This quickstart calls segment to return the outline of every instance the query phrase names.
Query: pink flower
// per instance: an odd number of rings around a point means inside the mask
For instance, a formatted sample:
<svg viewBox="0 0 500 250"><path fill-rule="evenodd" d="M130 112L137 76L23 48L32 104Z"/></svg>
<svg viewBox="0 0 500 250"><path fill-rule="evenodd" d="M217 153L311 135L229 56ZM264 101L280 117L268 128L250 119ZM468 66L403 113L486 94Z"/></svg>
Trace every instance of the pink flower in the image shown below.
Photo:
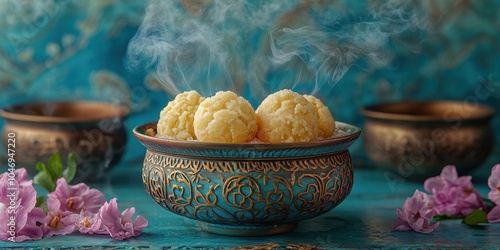
<svg viewBox="0 0 500 250"><path fill-rule="evenodd" d="M5 175L8 177L14 177L15 181L17 182L19 186L32 186L32 180L28 180L27 177L27 172L25 168L18 168L20 169L16 169L13 173L11 172L7 172L1 175L2 177ZM9 178L9 180L11 179L13 178Z"/></svg>
<svg viewBox="0 0 500 250"><path fill-rule="evenodd" d="M416 190L413 195L412 197L422 201L425 203L426 208L430 211L430 210L434 210L434 204L433 197L425 193L418 190Z"/></svg>
<svg viewBox="0 0 500 250"><path fill-rule="evenodd" d="M432 219L436 213L434 209L430 209L429 204L424 200L428 199L426 194L417 190L416 190L413 196L407 199L403 205L401 210L397 208L398 219L392 222L391 226L391 230L404 231L411 231L411 230L422 233L429 233L433 231L439 224L439 222L431 224Z"/></svg>
<svg viewBox="0 0 500 250"><path fill-rule="evenodd" d="M44 234L40 226L45 216L43 210L35 207L36 201L36 191L32 185L32 181L26 180L27 173L25 169L21 168L14 171L0 175L0 239L6 241L8 240L18 242L41 239Z"/></svg>
<svg viewBox="0 0 500 250"><path fill-rule="evenodd" d="M65 210L61 210L61 203L58 199L53 197L49 197L47 201L48 210L48 214L45 219L44 228L44 237L50 237L54 235L63 235L71 233L75 230L76 222L77 224L80 216L69 211Z"/></svg>
<svg viewBox="0 0 500 250"><path fill-rule="evenodd" d="M92 213L96 213L106 200L103 194L99 190L95 189L91 189L83 183L78 184L72 186L67 184L66 180L63 178L57 179L56 189L52 192L48 194L49 198L59 199L61 205L60 210L65 211L70 211L79 214L81 210L88 211Z"/></svg>
<svg viewBox="0 0 500 250"><path fill-rule="evenodd" d="M43 234L43 230L42 226L44 219L46 215L44 211L40 208L35 207L28 213L26 221L22 221L17 221L16 225L22 225L23 222L25 223L23 227L18 231L15 241L20 242L27 240L37 240L42 238Z"/></svg>
<svg viewBox="0 0 500 250"><path fill-rule="evenodd" d="M494 203L498 206L500 206L500 164L496 164L491 170L491 174L488 179L488 185L491 189L491 190L488 194L488 198Z"/></svg>
<svg viewBox="0 0 500 250"><path fill-rule="evenodd" d="M121 240L140 235L143 229L148 225L148 221L142 216L137 216L136 220L132 223L132 218L135 212L135 208L129 208L120 213L117 205L116 198L113 198L108 204L107 202L103 205L99 211L100 217L102 223L106 228L110 234L114 239Z"/></svg>
<svg viewBox="0 0 500 250"><path fill-rule="evenodd" d="M80 217L78 225L77 225L80 232L80 233L87 234L109 234L109 233L102 223L99 213L95 214L87 211L83 211L80 213Z"/></svg>
<svg viewBox="0 0 500 250"><path fill-rule="evenodd" d="M496 223L500 222L500 206L496 205L498 206L493 207L493 209L489 211L488 215L487 213L487 218L489 223Z"/></svg>
<svg viewBox="0 0 500 250"><path fill-rule="evenodd" d="M423 187L429 192L433 193L433 198L434 208L438 214L450 216L457 215L467 215L476 209L484 209L486 206L479 193L474 187L471 181L472 176L466 176L458 177L458 176L455 166L450 165L443 168L440 176L432 177L426 180Z"/></svg>

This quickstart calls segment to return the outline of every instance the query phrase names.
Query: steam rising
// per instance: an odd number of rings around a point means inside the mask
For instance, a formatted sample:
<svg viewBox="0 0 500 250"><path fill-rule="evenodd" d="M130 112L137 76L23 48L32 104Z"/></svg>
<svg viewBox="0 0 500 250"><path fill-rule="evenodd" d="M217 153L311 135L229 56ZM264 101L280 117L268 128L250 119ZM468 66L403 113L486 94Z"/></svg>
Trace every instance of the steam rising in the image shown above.
<svg viewBox="0 0 500 250"><path fill-rule="evenodd" d="M174 95L186 90L194 89L206 96L213 94L219 90L233 90L241 93L246 86L254 96L264 96L271 92L284 88L298 89L314 94L326 85L333 87L358 60L383 65L390 61L390 54L387 49L388 42L393 35L409 30L425 29L427 24L427 17L418 0L361 1L291 0L274 1L260 0L186 0L174 1L150 0L142 25L128 46L127 65L134 70L144 68L153 72L155 77L164 85L167 91Z"/></svg>

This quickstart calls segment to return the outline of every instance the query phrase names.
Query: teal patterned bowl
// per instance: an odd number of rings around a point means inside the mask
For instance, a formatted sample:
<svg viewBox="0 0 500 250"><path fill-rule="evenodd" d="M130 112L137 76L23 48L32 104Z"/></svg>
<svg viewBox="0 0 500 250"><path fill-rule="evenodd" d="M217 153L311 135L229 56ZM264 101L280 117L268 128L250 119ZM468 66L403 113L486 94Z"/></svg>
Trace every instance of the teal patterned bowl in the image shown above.
<svg viewBox="0 0 500 250"><path fill-rule="evenodd" d="M203 230L218 234L237 236L261 236L285 233L293 230L299 221L309 219L330 211L347 197L353 185L353 168L352 161L348 148L358 137L361 132L359 128L348 124L337 122L338 136L312 142L275 144L257 143L233 144L170 140L156 137L148 132L156 129L156 122L138 126L134 130L134 135L147 148L142 174L145 189L159 205L172 212L199 221Z"/></svg>

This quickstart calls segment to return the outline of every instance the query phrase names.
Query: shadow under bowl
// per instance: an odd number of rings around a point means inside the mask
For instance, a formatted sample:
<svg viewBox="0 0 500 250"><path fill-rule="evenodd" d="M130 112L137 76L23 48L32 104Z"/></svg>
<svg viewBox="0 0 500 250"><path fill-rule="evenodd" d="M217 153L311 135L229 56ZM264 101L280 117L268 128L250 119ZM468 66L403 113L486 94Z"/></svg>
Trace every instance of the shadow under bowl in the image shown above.
<svg viewBox="0 0 500 250"><path fill-rule="evenodd" d="M3 141L6 148L12 148L7 144L15 144L15 159L18 167L25 167L31 177L38 172L35 168L36 163L41 161L47 163L50 156L56 152L60 153L64 164L66 164L66 157L70 152L74 152L77 162L77 171L73 183L82 182L94 182L103 178L107 170L116 164L121 158L126 145L126 130L123 123L129 112L127 107L110 103L87 101L71 101L67 102L47 102L20 104L4 108L0 112L0 114L6 121L3 131Z"/></svg>
<svg viewBox="0 0 500 250"><path fill-rule="evenodd" d="M490 153L493 146L493 132L489 123L495 111L488 106L454 101L406 101L408 102L388 103L380 104L363 108L362 113L366 118L364 130L363 144L367 154L377 167L383 170L387 170L396 175L395 178L422 181L429 177L439 175L443 167L447 165L455 165L459 173L466 173L480 166Z"/></svg>
<svg viewBox="0 0 500 250"><path fill-rule="evenodd" d="M159 205L172 212L199 221L201 229L217 234L237 236L261 236L285 233L293 230L299 221L312 218L330 211L347 197L353 185L353 167L348 147L359 137L360 129L351 125L337 122L337 126L346 134L339 137L311 142L275 144L255 143L234 144L224 143L210 143L195 141L177 141L151 136L147 131L156 129L156 121L136 127L133 134L147 148L142 173L145 189Z"/></svg>

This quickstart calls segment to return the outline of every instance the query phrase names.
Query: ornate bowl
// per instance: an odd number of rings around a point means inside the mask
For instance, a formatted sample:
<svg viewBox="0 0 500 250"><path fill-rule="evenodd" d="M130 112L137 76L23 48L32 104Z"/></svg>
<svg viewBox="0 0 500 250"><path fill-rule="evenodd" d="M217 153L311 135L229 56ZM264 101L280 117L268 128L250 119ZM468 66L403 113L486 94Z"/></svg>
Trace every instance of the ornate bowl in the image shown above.
<svg viewBox="0 0 500 250"><path fill-rule="evenodd" d="M489 122L494 113L493 109L482 105L451 101L433 101L431 102L411 102L387 103L366 107L362 112L366 118L364 133L364 148L377 167L391 172L401 179L420 181L432 176L439 175L443 167L447 165L455 165L459 173L465 173L478 167L488 157L493 145L493 132L490 126Z"/></svg>
<svg viewBox="0 0 500 250"><path fill-rule="evenodd" d="M4 139L10 133L15 134L16 162L27 169L30 175L34 175L36 171L35 166L38 161L47 162L49 157L56 151L60 153L64 164L67 156L70 152L74 152L77 162L77 171L74 182L79 182L83 181L90 182L99 180L104 176L106 171L116 164L120 160L126 145L126 131L123 122L129 111L127 107L101 102L82 101L78 102L50 102L23 104L7 107L1 110L0 114L6 121L3 131ZM8 140L3 140L5 144Z"/></svg>
<svg viewBox="0 0 500 250"><path fill-rule="evenodd" d="M142 176L146 190L159 205L172 212L199 221L201 229L218 234L240 236L258 236L278 234L293 230L299 221L315 217L331 210L346 198L353 186L353 166L348 147L359 137L360 129L352 125L336 122L345 135L335 138L303 143L266 144L262 143L231 144L217 143L206 143L195 141L175 141L148 135L148 130L156 128L156 122L135 127L134 133L137 138L147 149L144 161Z"/></svg>

